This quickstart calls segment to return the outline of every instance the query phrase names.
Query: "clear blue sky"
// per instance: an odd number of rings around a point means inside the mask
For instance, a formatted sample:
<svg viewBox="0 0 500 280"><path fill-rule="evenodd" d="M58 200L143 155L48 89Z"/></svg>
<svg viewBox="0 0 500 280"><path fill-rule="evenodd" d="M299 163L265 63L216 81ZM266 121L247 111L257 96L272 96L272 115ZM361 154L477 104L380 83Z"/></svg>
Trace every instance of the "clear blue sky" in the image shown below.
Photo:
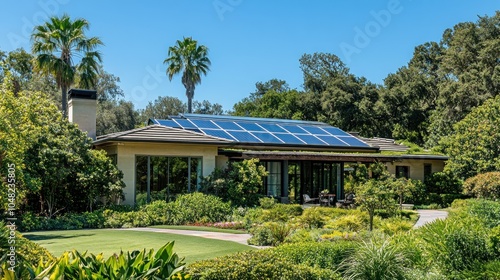
<svg viewBox="0 0 500 280"><path fill-rule="evenodd" d="M255 82L276 78L284 80L293 88L302 89L302 76L298 60L305 53L324 52L336 54L343 60L355 75L362 76L375 83L382 83L385 77L407 63L411 57L415 46L430 41L439 41L444 30L459 22L477 20L477 16L492 16L500 7L500 2L491 0L465 1L412 1L408 0L358 1L303 1L219 0L197 1L189 0L141 1L51 0L23 1L2 1L2 15L0 19L0 50L10 51L20 47L30 50L29 36L34 25L44 22L49 16L67 14L74 18L83 16L91 25L87 35L100 37L105 44L102 48L104 69L122 79L120 85L125 93L125 98L141 108L159 96L175 96L186 102L185 91L178 76L171 83L166 76L163 61L167 55L167 48L183 37L192 37L209 48L212 62L211 70L195 90L195 100L207 99L213 103L221 103L226 111L255 89Z"/></svg>

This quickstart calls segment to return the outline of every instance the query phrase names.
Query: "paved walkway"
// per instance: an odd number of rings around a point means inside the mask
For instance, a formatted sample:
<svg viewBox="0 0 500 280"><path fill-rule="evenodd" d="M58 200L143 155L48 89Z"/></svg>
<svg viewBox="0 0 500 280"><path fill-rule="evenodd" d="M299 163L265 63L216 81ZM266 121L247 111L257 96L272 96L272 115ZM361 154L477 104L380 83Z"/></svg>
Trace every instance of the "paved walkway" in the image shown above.
<svg viewBox="0 0 500 280"><path fill-rule="evenodd" d="M416 211L419 213L419 218L416 223L415 222L414 228L416 228L420 227L437 219L446 219L448 215L448 211L438 210L422 210L420 209Z"/></svg>
<svg viewBox="0 0 500 280"><path fill-rule="evenodd" d="M252 236L249 234L238 234L215 232L202 231L184 230L167 229L155 228L151 228L145 227L147 228L135 228L117 229L120 230L124 230L141 231L150 232L169 233L174 234L194 236L206 238L237 242L241 244L248 245L247 240Z"/></svg>

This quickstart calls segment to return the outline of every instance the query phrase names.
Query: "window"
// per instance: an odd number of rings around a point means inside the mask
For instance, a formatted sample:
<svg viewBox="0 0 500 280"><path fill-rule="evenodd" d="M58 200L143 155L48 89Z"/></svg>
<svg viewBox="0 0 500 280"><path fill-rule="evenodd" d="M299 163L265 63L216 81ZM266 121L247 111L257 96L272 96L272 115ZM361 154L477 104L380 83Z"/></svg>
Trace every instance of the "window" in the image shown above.
<svg viewBox="0 0 500 280"><path fill-rule="evenodd" d="M432 164L424 164L424 179L431 175L432 173Z"/></svg>
<svg viewBox="0 0 500 280"><path fill-rule="evenodd" d="M410 174L409 171L409 166L396 166L396 177L399 178L406 178L408 179Z"/></svg>
<svg viewBox="0 0 500 280"><path fill-rule="evenodd" d="M135 194L136 200L136 204L141 205L154 200L168 200L173 196L180 194L196 191L199 187L202 175L201 158L187 157L148 156L136 156L136 190Z"/></svg>
<svg viewBox="0 0 500 280"><path fill-rule="evenodd" d="M281 169L281 162L267 162L267 167L268 175L266 179L267 192L266 194L267 196L280 197L281 195L281 178L282 174Z"/></svg>

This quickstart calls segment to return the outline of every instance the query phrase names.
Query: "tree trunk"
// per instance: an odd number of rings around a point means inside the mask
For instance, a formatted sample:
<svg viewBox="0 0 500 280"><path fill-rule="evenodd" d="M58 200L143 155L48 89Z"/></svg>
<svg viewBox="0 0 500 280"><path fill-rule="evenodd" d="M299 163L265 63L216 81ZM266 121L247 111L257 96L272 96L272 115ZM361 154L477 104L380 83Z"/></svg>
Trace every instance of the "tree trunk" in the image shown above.
<svg viewBox="0 0 500 280"><path fill-rule="evenodd" d="M67 113L67 107L68 103L67 96L67 86L63 85L61 86L62 96L62 110L63 118L67 118L68 114Z"/></svg>
<svg viewBox="0 0 500 280"><path fill-rule="evenodd" d="M188 96L188 113L190 113L191 115L192 111L192 98L189 98Z"/></svg>
<svg viewBox="0 0 500 280"><path fill-rule="evenodd" d="M192 112L192 100L194 96L194 87L187 87L186 90L186 95L188 99L188 113L191 114Z"/></svg>

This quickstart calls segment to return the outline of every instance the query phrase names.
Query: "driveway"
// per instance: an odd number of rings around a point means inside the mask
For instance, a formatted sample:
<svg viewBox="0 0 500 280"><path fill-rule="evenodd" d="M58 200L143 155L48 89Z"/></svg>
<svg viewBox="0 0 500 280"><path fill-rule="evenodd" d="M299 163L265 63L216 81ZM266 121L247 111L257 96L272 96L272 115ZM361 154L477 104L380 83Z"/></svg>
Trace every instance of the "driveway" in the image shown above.
<svg viewBox="0 0 500 280"><path fill-rule="evenodd" d="M418 228L437 219L446 219L448 215L448 211L438 210L416 210L419 214L419 218L416 223L415 222L414 228Z"/></svg>

